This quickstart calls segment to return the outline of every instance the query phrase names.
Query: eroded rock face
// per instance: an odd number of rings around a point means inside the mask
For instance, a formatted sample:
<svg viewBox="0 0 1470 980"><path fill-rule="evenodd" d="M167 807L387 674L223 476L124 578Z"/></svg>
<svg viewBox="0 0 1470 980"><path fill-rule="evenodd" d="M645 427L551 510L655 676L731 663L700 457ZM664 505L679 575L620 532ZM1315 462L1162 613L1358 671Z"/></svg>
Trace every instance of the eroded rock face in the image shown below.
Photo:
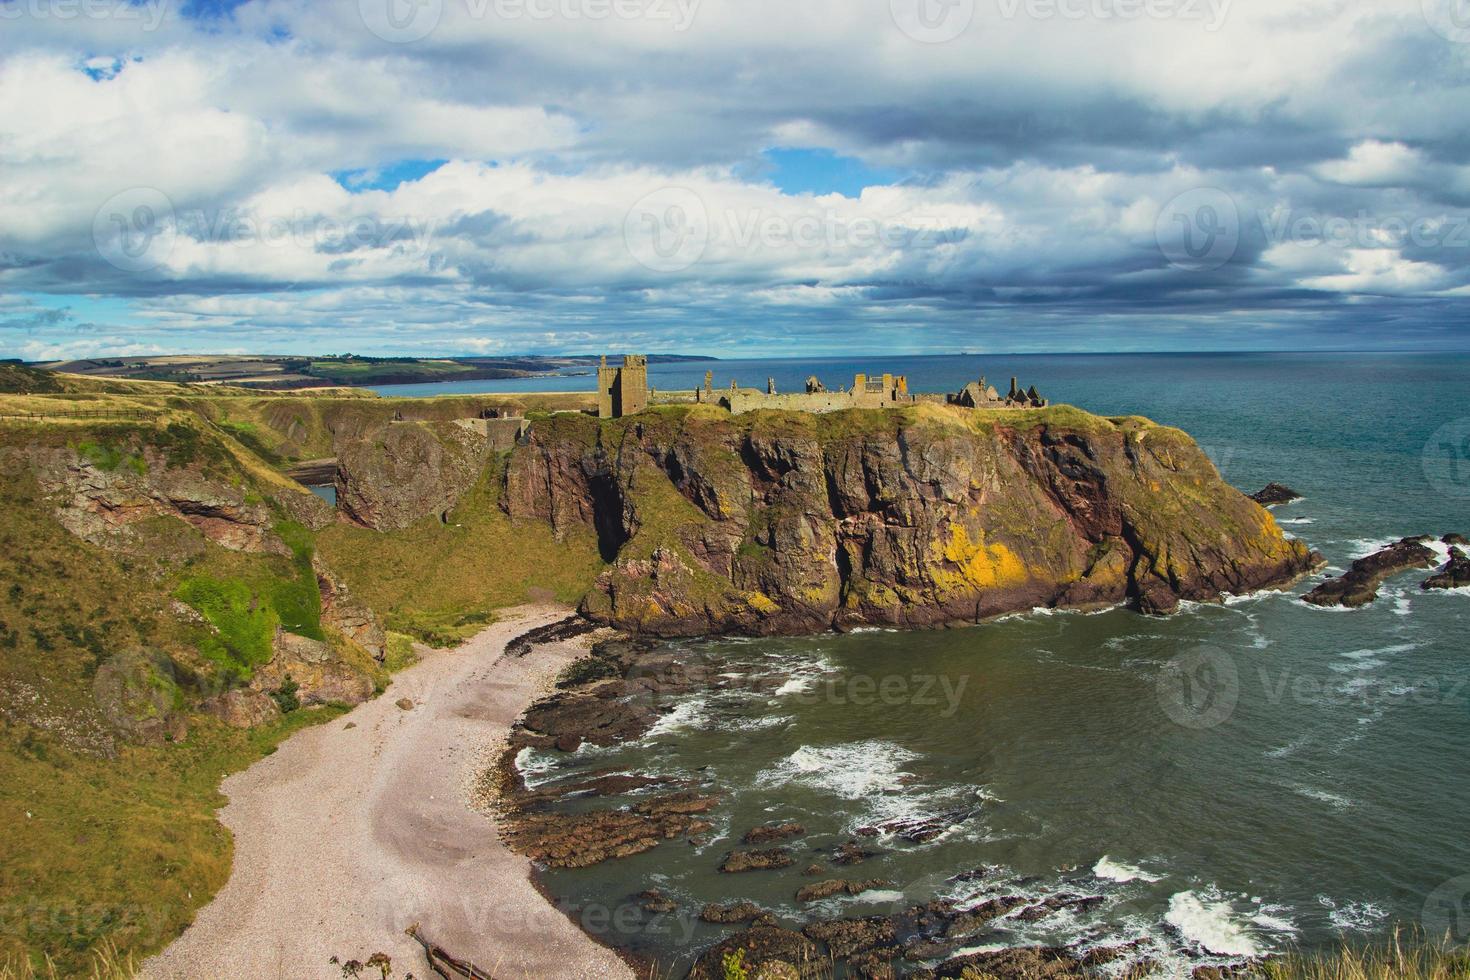
<svg viewBox="0 0 1470 980"><path fill-rule="evenodd" d="M387 646L386 634L371 609L356 600L346 585L328 569L318 556L313 556L313 566L321 599L320 620L323 626L334 630L364 649L380 662L385 658Z"/></svg>
<svg viewBox="0 0 1470 980"><path fill-rule="evenodd" d="M339 441L336 485L338 509L352 521L377 530L401 529L431 515L445 516L478 479L489 455L489 444L483 433L455 422L401 422L370 430L360 438Z"/></svg>
<svg viewBox="0 0 1470 980"><path fill-rule="evenodd" d="M606 422L565 416L539 423L510 459L501 506L514 518L545 520L560 535L575 527L594 530L611 565L582 604L586 615L630 631L660 635L801 633L866 624L912 626L965 622L1032 607L1128 603L1146 612L1171 612L1182 599L1208 599L1290 582L1317 560L1302 543L1286 538L1264 509L1221 481L1210 461L1185 434L1134 419L1108 421L1066 409L1022 426L981 415L914 412L722 415L655 413Z"/></svg>
<svg viewBox="0 0 1470 980"><path fill-rule="evenodd" d="M193 467L172 465L165 454L146 447L114 466L100 465L72 448L34 448L27 454L42 490L58 499L58 521L76 536L99 546L123 550L144 545L142 529L147 520L172 517L191 525L216 544L236 551L291 554L272 529L274 517L268 505L248 501L244 490Z"/></svg>

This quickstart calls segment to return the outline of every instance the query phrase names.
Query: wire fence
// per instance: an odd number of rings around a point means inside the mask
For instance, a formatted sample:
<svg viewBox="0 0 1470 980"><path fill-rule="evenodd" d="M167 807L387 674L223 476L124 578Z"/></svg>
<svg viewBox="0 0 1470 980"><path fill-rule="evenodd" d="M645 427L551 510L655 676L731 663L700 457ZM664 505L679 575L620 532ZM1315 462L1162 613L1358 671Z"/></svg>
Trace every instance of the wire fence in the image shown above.
<svg viewBox="0 0 1470 980"><path fill-rule="evenodd" d="M97 409L95 410L81 410L34 412L0 412L0 420L25 420L36 421L60 419L126 420L154 417L159 412L142 409Z"/></svg>

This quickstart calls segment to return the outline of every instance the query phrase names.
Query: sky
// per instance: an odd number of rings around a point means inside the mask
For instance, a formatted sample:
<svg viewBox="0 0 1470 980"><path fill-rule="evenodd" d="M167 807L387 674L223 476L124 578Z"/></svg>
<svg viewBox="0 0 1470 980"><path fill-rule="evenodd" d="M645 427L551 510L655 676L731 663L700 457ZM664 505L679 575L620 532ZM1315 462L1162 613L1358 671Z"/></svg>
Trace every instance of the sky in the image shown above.
<svg viewBox="0 0 1470 980"><path fill-rule="evenodd" d="M1180 350L1465 349L1470 338L1470 0L0 0L0 356L33 360L181 352L478 355L641 350L728 355Z"/></svg>

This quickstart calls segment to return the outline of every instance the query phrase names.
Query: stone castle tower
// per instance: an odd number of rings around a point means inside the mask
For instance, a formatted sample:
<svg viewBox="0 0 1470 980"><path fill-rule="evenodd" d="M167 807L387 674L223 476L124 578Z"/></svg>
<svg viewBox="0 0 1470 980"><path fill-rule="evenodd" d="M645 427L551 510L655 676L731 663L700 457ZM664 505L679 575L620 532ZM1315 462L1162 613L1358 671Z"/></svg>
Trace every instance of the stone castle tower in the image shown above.
<svg viewBox="0 0 1470 980"><path fill-rule="evenodd" d="M603 418L615 418L640 412L648 407L649 397L646 355L624 355L622 366L616 367L609 366L605 354L598 368L598 417Z"/></svg>

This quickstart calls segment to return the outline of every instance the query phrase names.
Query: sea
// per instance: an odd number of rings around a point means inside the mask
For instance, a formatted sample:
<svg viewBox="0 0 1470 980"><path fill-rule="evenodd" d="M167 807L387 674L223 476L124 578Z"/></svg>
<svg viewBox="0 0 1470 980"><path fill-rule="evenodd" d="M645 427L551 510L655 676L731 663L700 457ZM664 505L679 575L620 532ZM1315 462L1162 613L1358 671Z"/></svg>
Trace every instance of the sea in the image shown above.
<svg viewBox="0 0 1470 980"><path fill-rule="evenodd" d="M1470 941L1470 590L1425 593L1418 571L1392 578L1372 605L1356 611L1315 609L1298 598L1316 581L1151 618L1120 609L1089 614L1037 611L962 629L765 639L707 638L673 644L722 680L721 688L662 698L663 720L640 742L568 754L523 752L520 765L536 786L605 769L688 778L719 797L708 834L586 869L544 872L545 890L598 937L653 960L673 976L731 929L697 921L704 903L752 900L794 927L813 918L885 914L940 897L971 904L1002 895L1100 897L1034 921L1005 916L968 943L972 950L1046 943L1086 948L1127 942L1170 974L1295 949L1310 951L1387 938L1397 929ZM651 365L652 385L690 389L712 368L716 382L797 390L814 373L832 388L858 372L907 374L912 391L950 391L982 375L1003 391L1013 375L1054 401L1109 415L1140 415L1190 432L1229 482L1247 492L1279 480L1305 498L1274 511L1281 528L1321 551L1334 574L1393 539L1470 530L1470 354L1009 355L729 361ZM717 866L750 827L788 819L804 825L793 868L724 875ZM384 395L591 388L592 377L385 387ZM880 881L867 892L803 905L794 896L812 862L827 876ZM851 868L830 865L833 848L853 839L873 855ZM644 913L635 894L656 887L678 904L671 914Z"/></svg>

